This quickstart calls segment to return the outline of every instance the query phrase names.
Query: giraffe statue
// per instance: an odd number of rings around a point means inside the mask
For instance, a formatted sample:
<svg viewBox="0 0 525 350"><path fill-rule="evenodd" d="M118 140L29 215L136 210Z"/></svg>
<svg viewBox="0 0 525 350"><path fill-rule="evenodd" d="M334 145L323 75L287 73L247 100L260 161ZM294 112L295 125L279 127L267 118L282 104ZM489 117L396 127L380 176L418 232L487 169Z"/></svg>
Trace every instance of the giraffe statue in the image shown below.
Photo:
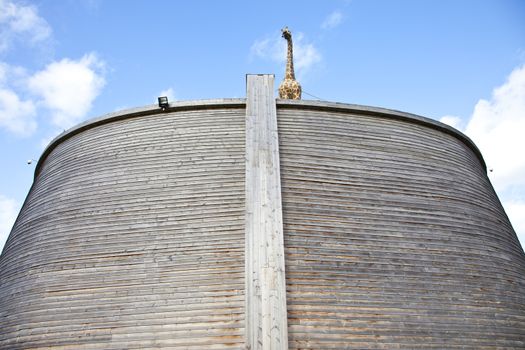
<svg viewBox="0 0 525 350"><path fill-rule="evenodd" d="M292 35L287 26L281 30L282 32L282 37L286 39L288 44L287 55L287 62L285 76L279 87L279 97L282 99L301 99L301 92L302 92L300 84L295 80L295 77L293 65L293 52Z"/></svg>

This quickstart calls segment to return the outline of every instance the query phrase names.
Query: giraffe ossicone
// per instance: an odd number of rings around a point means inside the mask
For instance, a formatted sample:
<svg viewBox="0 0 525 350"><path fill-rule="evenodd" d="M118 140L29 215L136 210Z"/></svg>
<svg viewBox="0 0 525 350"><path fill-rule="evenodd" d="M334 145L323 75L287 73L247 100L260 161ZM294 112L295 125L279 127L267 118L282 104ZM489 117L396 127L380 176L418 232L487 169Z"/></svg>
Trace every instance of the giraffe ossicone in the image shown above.
<svg viewBox="0 0 525 350"><path fill-rule="evenodd" d="M279 97L282 99L301 99L301 94L302 90L300 85L295 79L294 69L293 64L293 50L292 35L287 26L281 30L282 32L282 36L287 42L287 62L285 76L279 87Z"/></svg>

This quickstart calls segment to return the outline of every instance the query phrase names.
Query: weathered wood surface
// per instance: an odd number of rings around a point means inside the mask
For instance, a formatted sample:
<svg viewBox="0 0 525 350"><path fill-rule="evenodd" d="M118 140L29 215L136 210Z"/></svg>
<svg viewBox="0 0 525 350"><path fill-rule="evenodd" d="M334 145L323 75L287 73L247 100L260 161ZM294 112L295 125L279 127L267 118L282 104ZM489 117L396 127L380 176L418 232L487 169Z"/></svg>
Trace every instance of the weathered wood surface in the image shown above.
<svg viewBox="0 0 525 350"><path fill-rule="evenodd" d="M286 277L286 297L289 349L524 349L525 341L525 255L488 180L482 158L469 139L445 125L409 114L371 107L322 102L277 100L279 152L268 152L267 162L257 163L270 171L269 163L276 164L268 192L246 185L261 168L245 168L245 143L259 141L259 124L246 128L244 99L177 102L167 114L151 106L90 120L59 136L39 160L35 181L0 258L0 349L40 349L244 348L252 317L262 318L263 314L246 316L245 288L251 288L246 274L255 255L266 251L253 248L264 242L246 240L245 192L260 204L264 194L273 206L278 196L276 176L280 171ZM265 136L276 146L275 127L268 123ZM258 214L279 220L263 206ZM270 288L267 301L275 295Z"/></svg>
<svg viewBox="0 0 525 350"><path fill-rule="evenodd" d="M246 215L246 324L246 341L249 349L287 349L288 342L283 234L281 194L279 163L279 150L275 100L273 96L274 75L247 75L246 125L246 177L245 181Z"/></svg>
<svg viewBox="0 0 525 350"><path fill-rule="evenodd" d="M320 109L308 103L278 103L278 113L285 241L288 314L290 349L468 349L525 349L525 261L523 252L475 152L457 137L420 123L412 123L397 117L380 117L355 111Z"/></svg>
<svg viewBox="0 0 525 350"><path fill-rule="evenodd" d="M65 349L146 349L150 348L219 349L244 348L244 109L220 107L120 119L103 125L87 128L57 144L42 163L36 180L0 260L0 349L33 349L47 347Z"/></svg>

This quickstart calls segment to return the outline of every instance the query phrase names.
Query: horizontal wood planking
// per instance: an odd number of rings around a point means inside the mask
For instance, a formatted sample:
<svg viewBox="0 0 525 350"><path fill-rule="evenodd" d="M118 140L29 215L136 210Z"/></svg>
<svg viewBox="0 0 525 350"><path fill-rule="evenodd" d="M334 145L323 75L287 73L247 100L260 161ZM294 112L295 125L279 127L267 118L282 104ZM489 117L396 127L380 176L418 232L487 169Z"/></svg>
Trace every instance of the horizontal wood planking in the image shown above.
<svg viewBox="0 0 525 350"><path fill-rule="evenodd" d="M308 104L289 104L282 102L278 106L278 113L285 241L289 342L290 349L397 349L462 348L467 349L524 348L525 342L525 259L515 234L488 180L483 166L473 148L454 134L405 119L354 111L322 109Z"/></svg>
<svg viewBox="0 0 525 350"><path fill-rule="evenodd" d="M38 176L18 219L0 261L0 308L2 323L0 349L27 349L47 347L66 349L136 349L160 347L179 348L243 348L244 341L244 108L217 108L213 110L200 109L126 118L87 128L64 139L55 145L41 165Z"/></svg>
<svg viewBox="0 0 525 350"><path fill-rule="evenodd" d="M169 114L150 107L105 116L80 125L55 139L41 157L33 186L0 258L0 349L33 349L47 347L66 349L169 348L242 348L244 344L245 309L244 282L244 99L193 101L172 104ZM523 251L486 176L483 160L471 140L445 125L410 114L371 107L322 102L277 100L284 212L288 310L290 348L480 349L523 348L525 271Z"/></svg>

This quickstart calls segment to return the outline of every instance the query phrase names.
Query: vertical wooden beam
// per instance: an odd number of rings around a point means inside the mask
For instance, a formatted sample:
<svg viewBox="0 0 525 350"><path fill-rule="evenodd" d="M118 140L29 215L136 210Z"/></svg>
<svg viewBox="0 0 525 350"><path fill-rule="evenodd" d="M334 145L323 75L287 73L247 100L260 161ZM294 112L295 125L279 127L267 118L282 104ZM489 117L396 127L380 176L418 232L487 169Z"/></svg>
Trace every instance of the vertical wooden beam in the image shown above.
<svg viewBox="0 0 525 350"><path fill-rule="evenodd" d="M249 349L288 349L286 296L284 250L280 175L279 146L277 129L276 104L274 97L274 75L247 75L246 138L246 179L245 183L246 233L246 341Z"/></svg>

